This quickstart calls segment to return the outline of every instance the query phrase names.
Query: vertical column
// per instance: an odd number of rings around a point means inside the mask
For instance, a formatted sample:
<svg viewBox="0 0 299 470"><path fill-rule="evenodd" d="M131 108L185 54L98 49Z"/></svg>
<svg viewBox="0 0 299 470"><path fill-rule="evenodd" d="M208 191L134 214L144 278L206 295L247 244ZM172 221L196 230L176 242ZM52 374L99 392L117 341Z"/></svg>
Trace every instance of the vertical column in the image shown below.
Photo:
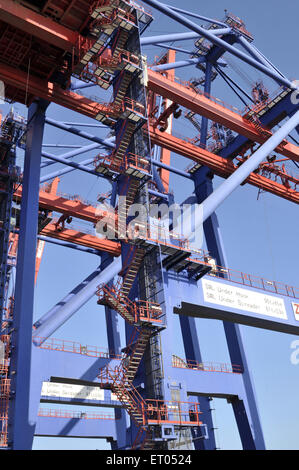
<svg viewBox="0 0 299 470"><path fill-rule="evenodd" d="M232 402L233 409L241 440L244 449L252 449L263 450L265 446L261 424L257 407L255 393L243 346L242 336L240 327L236 324L227 322L223 322L226 339L230 356L231 363L240 365L243 370L244 400L237 398ZM204 231L208 249L212 257L215 258L217 265L225 266L227 265L220 231L217 217L214 212L204 223ZM213 191L212 178L203 167L199 169L195 176L195 192L199 203L203 202Z"/></svg>
<svg viewBox="0 0 299 470"><path fill-rule="evenodd" d="M210 94L211 92L211 85L212 69L212 65L210 62L206 62L205 80L204 91L205 93ZM207 142L208 126L208 120L206 117L202 117L201 125L200 144L202 144L202 146L205 146Z"/></svg>
<svg viewBox="0 0 299 470"><path fill-rule="evenodd" d="M180 315L180 323L184 345L185 355L187 359L201 363L202 359L196 327L195 318L182 315ZM208 439L201 439L193 441L196 450L216 450L216 443L213 423L209 397L202 396L198 400L200 404L200 411L203 413L202 418L203 423L206 424L208 432Z"/></svg>
<svg viewBox="0 0 299 470"><path fill-rule="evenodd" d="M31 105L28 112L28 124L23 181L20 224L20 230L18 250L16 278L15 303L13 325L11 340L12 349L9 376L11 380L11 395L9 411L9 445L15 450L31 449L33 436L33 427L29 422L30 388L31 355L34 296L35 265L38 219L39 187L40 175L41 152L45 118L45 113L48 103L40 100Z"/></svg>
<svg viewBox="0 0 299 470"><path fill-rule="evenodd" d="M169 177L170 175L168 170L161 168L160 175L163 185L166 191L170 190L169 189ZM161 159L160 157L161 162L167 165L170 165L170 161L171 153L169 150L162 148L161 151ZM175 62L176 51L170 49L167 53L167 63L171 63ZM172 69L165 71L166 77L171 80L174 80L175 74L175 69ZM171 133L172 129L172 124L173 116L171 115L168 119L168 126L165 133ZM167 108L171 103L169 100L166 100L165 108Z"/></svg>
<svg viewBox="0 0 299 470"><path fill-rule="evenodd" d="M202 358L196 329L196 323L195 319L190 317L180 316L180 322L184 345L185 353L187 359L196 361L200 363L202 362ZM203 421L207 426L209 437L208 439L202 439L194 442L195 448L199 450L203 449L208 450L214 450L216 446L215 436L209 398L205 397L200 397L200 408L203 413ZM212 65L210 62L206 62L204 92L210 95L211 89ZM204 146L206 147L208 130L208 120L206 117L202 117L201 123L200 142ZM204 168L205 174L210 170Z"/></svg>

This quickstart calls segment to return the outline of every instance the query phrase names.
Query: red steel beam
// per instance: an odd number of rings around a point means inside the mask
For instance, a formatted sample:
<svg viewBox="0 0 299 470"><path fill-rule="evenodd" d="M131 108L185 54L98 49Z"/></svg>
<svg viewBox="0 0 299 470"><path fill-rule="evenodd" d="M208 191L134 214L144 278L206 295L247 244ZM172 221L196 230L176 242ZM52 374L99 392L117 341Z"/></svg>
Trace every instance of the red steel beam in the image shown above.
<svg viewBox="0 0 299 470"><path fill-rule="evenodd" d="M29 77L29 81L26 73L15 69L4 64L0 64L0 78L7 84L28 92L33 95L55 103L79 113L87 116L93 118L100 112L104 114L111 112L107 105L94 102L87 98L70 91L61 89L59 86L52 83L43 81L35 77ZM172 100L177 100L178 103L183 105L196 112L206 116L215 121L223 122L222 115L228 120L225 125L254 141L261 143L265 142L267 138L263 136L255 129L254 125L236 113L213 102L207 98L201 95L193 94L191 90L186 87L181 86L155 73L156 79L163 82L166 91L171 85L175 91L176 86L180 87L175 97L169 95ZM299 161L299 147L289 142L278 145L276 149L277 152L295 161ZM184 96L187 95L186 100L180 100L180 95ZM151 78L155 72L150 71Z"/></svg>
<svg viewBox="0 0 299 470"><path fill-rule="evenodd" d="M267 137L261 135L254 125L232 110L226 108L202 95L197 94L190 88L175 82L152 70L148 69L148 88L153 91L199 114L222 124L255 142L264 143ZM72 51L78 43L79 34L21 5L10 0L0 0L0 19L14 26L64 50ZM64 91L48 83L42 83L30 76L30 83L26 89L26 74L2 65L0 69L1 78L7 84L23 90L27 89L29 93L54 102L60 105L91 117L95 117L95 111L100 105L71 92ZM293 160L299 161L299 147L288 143L278 147L276 151Z"/></svg>
<svg viewBox="0 0 299 470"><path fill-rule="evenodd" d="M63 90L59 87L31 76L28 81L28 93L56 103L67 108L93 118L99 112L106 112L107 106L92 101L87 98L67 90ZM210 167L219 176L227 177L234 169L233 164L222 158L207 151L168 134L165 135L157 130L154 130L150 125L150 133L153 143L156 143L162 147ZM286 188L282 185L259 175L252 174L246 181L249 183L278 195L293 202L297 202L297 192ZM27 74L6 65L0 63L0 77L4 82L23 90L26 90ZM277 147L276 151L293 160L299 161L299 147L287 142L287 145ZM205 99L209 106L216 109L221 108L221 113L232 113L248 127L255 127L235 113L217 104L213 103L208 99L202 96L196 95L198 99ZM250 130L261 138L255 129ZM232 164L231 170L227 167ZM163 76L162 80L167 80Z"/></svg>
<svg viewBox="0 0 299 470"><path fill-rule="evenodd" d="M150 126L149 131L150 138L152 143L168 149L180 155L188 158L197 163L208 166L215 174L221 177L226 178L234 172L236 168L232 162L220 156L187 142L172 135L163 133L156 129ZM299 204L299 192L292 189L287 188L282 184L275 182L270 179L255 173L251 173L244 183L247 183L281 197L295 203Z"/></svg>
<svg viewBox="0 0 299 470"><path fill-rule="evenodd" d="M173 81L158 73L148 69L148 88L161 96L168 98L194 112L221 124L255 142L262 144L272 135L271 131L269 131L269 136L263 136L255 127L252 123L236 112L217 103L205 96L197 93L190 87L185 86ZM299 161L299 147L288 142L280 144L276 151L293 160Z"/></svg>
<svg viewBox="0 0 299 470"><path fill-rule="evenodd" d="M114 256L119 256L121 252L121 246L118 242L110 240L98 238L98 237L71 229L65 229L62 231L57 231L55 224L49 224L39 233L42 235L61 240L78 244L86 247L93 248L100 251L104 251L109 253Z"/></svg>
<svg viewBox="0 0 299 470"><path fill-rule="evenodd" d="M89 117L94 118L100 111L104 114L109 113L109 109L107 105L94 102L89 99L68 90L64 90L59 86L52 83L44 81L32 76L27 77L26 73L4 64L0 64L0 79L6 84L38 97L57 104Z"/></svg>
<svg viewBox="0 0 299 470"><path fill-rule="evenodd" d="M42 15L11 0L0 0L0 20L53 45L65 51L71 52L78 42L79 34Z"/></svg>
<svg viewBox="0 0 299 470"><path fill-rule="evenodd" d="M52 83L43 81L35 77L30 76L28 81L26 73L15 69L4 64L0 64L0 78L6 84L10 85L34 95L62 106L89 117L94 118L98 113L111 114L111 111L107 105L96 102L70 91L61 89L59 86ZM223 123L228 127L254 141L261 143L265 142L267 138L260 134L252 124L236 113L220 105L215 103L204 96L193 93L191 89L177 84L156 73L149 71L149 76L153 78L153 74L155 74L155 79L164 85L164 89L159 89L158 93L164 93L173 100L193 111L206 116L213 120ZM299 147L289 142L286 142L279 145L275 150L279 153L295 161L299 161ZM171 86L175 92L176 87L179 87L175 97L167 91Z"/></svg>
<svg viewBox="0 0 299 470"><path fill-rule="evenodd" d="M44 209L57 212L68 215L90 222L94 224L99 220L100 214L97 210L97 216L96 214L96 208L90 205L85 204L78 200L71 200L67 199L55 194L43 191L39 191L39 207ZM22 188L18 187L14 194L14 200L20 200L22 195Z"/></svg>

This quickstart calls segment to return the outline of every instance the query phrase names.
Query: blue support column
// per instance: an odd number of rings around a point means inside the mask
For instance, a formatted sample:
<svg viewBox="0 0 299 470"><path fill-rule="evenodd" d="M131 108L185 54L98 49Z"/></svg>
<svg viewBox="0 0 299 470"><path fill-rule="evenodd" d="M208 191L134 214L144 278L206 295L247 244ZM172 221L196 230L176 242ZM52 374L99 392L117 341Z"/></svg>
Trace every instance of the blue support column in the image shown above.
<svg viewBox="0 0 299 470"><path fill-rule="evenodd" d="M11 361L9 375L11 382L11 396L9 410L9 446L15 450L24 449L31 449L34 429L29 422L30 388L31 354L34 296L35 262L37 237L40 170L41 152L46 110L48 103L39 100L31 105L28 112L28 123L23 180L20 226L17 265L14 315L11 339Z"/></svg>
<svg viewBox="0 0 299 470"><path fill-rule="evenodd" d="M211 92L211 85L212 69L212 65L210 62L206 62L205 79L204 90L205 94L206 92L209 96ZM206 146L207 141L208 127L208 120L206 117L202 117L201 125L200 140L200 144L204 146Z"/></svg>
<svg viewBox="0 0 299 470"><path fill-rule="evenodd" d="M198 363L202 363L202 357L197 333L196 322L194 318L181 315L180 318L180 323L184 345L185 355L188 360L196 361ZM203 423L207 426L208 435L208 439L195 440L194 445L196 450L216 450L216 445L214 429L209 397L201 396L199 400L200 404L200 409L203 414L202 419Z"/></svg>
<svg viewBox="0 0 299 470"><path fill-rule="evenodd" d="M261 424L256 402L255 394L250 371L248 366L245 352L243 346L242 336L240 327L236 324L225 322L223 324L230 357L231 363L240 365L243 371L242 375L246 400L242 400L238 396L231 401L243 448L248 450L256 449L263 450L265 446ZM210 217L205 220L204 225L204 231L208 249L211 255L216 261L217 265L225 267L227 264L217 217L213 212ZM202 203L213 191L212 179L199 170L195 176L195 191L199 203Z"/></svg>

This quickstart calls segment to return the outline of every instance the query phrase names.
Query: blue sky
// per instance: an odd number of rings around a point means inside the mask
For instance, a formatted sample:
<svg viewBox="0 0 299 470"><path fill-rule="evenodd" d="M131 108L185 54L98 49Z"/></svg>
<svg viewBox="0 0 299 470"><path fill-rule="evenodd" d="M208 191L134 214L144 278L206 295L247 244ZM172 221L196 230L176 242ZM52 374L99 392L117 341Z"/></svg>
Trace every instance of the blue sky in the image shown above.
<svg viewBox="0 0 299 470"><path fill-rule="evenodd" d="M299 233L297 206L265 192L257 199L258 190L247 185L239 188L227 199L217 211L225 247L229 267L293 285L299 286L298 271L299 257L296 245ZM272 449L299 449L299 415L298 396L299 384L299 366L292 365L290 359L292 341L297 337L242 326L244 343L255 384L256 392L267 448ZM298 5L292 0L286 0L282 3L277 0L242 2L234 0L203 2L185 0L183 8L206 16L223 19L225 8L244 20L247 28L254 36L254 44L290 79L299 79L298 67L294 52L298 37ZM49 244L45 250L38 279L35 300L35 320L45 313L78 283L97 267L99 260L93 255L62 248ZM77 341L83 344L106 346L103 309L92 299L57 332L54 337ZM222 324L216 321L196 320L205 361L227 362L228 358ZM95 201L98 194L109 190L109 182L80 172L72 172L61 179L59 190L67 193L78 194L87 199ZM239 449L240 445L232 412L224 400L215 400L214 405L217 424L217 446L223 449ZM35 438L34 449L84 448L107 448L106 443L93 440L51 439ZM151 35L186 31L182 26L154 10L155 21L145 35ZM44 141L50 143L88 145L88 141L47 126ZM91 123L91 120L52 104L48 110L48 116L58 120ZM179 177L171 175L170 186L175 190L176 200L181 201L193 191L192 183L183 184ZM222 82L213 84L212 94L240 107L239 102ZM262 76L233 59L247 76L239 79L241 86L248 87L251 81ZM186 121L178 120L175 125L177 132L195 134ZM176 76L187 79L196 75L196 68L178 69ZM179 156L172 156L172 163L180 168L186 168L188 161ZM161 51L156 48L148 47L144 49L150 60ZM107 132L90 128L89 132L104 136ZM182 1L172 0L167 3L182 8ZM96 155L95 151L75 160L80 161ZM176 45L184 47L194 45L190 41ZM24 114L24 107L16 104L15 108ZM182 342L178 341L178 353L182 352ZM215 186L221 183L221 178L215 178ZM5 105L1 108L6 111L9 106ZM53 149L44 148L48 151L55 153ZM53 164L51 171L59 166ZM179 54L178 59L187 57Z"/></svg>

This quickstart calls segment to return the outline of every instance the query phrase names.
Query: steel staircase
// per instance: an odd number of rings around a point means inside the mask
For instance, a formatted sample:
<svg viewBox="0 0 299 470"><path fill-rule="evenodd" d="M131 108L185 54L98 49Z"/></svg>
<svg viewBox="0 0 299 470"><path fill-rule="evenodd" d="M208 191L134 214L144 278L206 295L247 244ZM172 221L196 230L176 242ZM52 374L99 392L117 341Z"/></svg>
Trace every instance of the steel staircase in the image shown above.
<svg viewBox="0 0 299 470"><path fill-rule="evenodd" d="M123 71L122 70L117 78L117 80L114 93L114 102L119 105L122 103L126 95L127 90L132 79L132 74L124 70Z"/></svg>
<svg viewBox="0 0 299 470"><path fill-rule="evenodd" d="M141 248L138 248L134 247L135 253L132 261L127 269L123 279L123 281L121 289L122 296L128 297L140 267L143 259L145 255L145 251Z"/></svg>
<svg viewBox="0 0 299 470"><path fill-rule="evenodd" d="M127 192L125 195L126 197L125 204L120 204L118 211L118 234L119 238L127 238L126 230L127 226L127 217L129 208L134 202L137 193L139 188L139 180L132 178L128 178L128 187Z"/></svg>
<svg viewBox="0 0 299 470"><path fill-rule="evenodd" d="M113 163L117 165L119 168L122 166L124 157L127 151L131 141L132 136L136 127L134 122L128 120L124 120L121 131L120 130L119 137L116 143L116 149L113 154Z"/></svg>
<svg viewBox="0 0 299 470"><path fill-rule="evenodd" d="M126 348L127 352L126 358L122 360L121 366L126 377L127 383L132 383L134 379L143 356L150 337L153 333L153 329L149 327L144 327L140 328L135 328L132 334L129 344Z"/></svg>
<svg viewBox="0 0 299 470"><path fill-rule="evenodd" d="M125 30L120 27L117 33L115 38L114 43L112 46L112 55L113 57L117 57L125 47L124 47L128 39L129 34L128 31Z"/></svg>
<svg viewBox="0 0 299 470"><path fill-rule="evenodd" d="M126 271L122 280L121 276L116 284L112 286L104 285L100 286L97 292L99 298L98 303L107 305L119 312L124 319L130 324L136 323L138 311L136 304L129 299L128 296L135 280L142 261L145 254L145 250L134 247L134 252L133 259Z"/></svg>
<svg viewBox="0 0 299 470"><path fill-rule="evenodd" d="M149 450L153 448L154 444L151 432L148 428L146 416L147 405L144 399L133 385L133 381L145 351L149 338L153 332L153 328L135 328L133 332L127 348L127 355L122 361L119 367L115 371L111 371L107 366L104 371L106 379L110 382L110 389L114 392L118 399L124 406L137 427L138 431L134 442L131 449Z"/></svg>

